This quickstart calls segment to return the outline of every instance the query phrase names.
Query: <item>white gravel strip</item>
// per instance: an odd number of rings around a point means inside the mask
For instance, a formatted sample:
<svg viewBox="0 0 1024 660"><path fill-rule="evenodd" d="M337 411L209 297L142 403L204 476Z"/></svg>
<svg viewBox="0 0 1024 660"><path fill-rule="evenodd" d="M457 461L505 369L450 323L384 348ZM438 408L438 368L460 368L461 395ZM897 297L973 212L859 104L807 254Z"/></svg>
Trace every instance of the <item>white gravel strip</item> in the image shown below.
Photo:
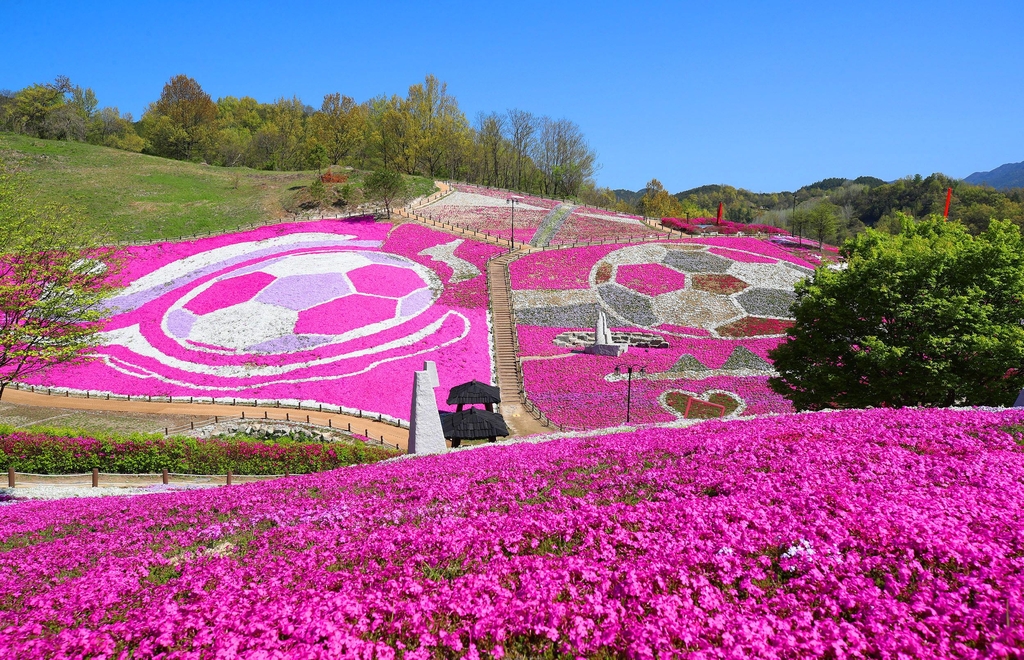
<svg viewBox="0 0 1024 660"><path fill-rule="evenodd" d="M181 491L217 487L215 484L156 484L144 486L133 487L117 486L100 486L96 487L86 486L58 485L35 485L13 488L0 488L0 505L10 505L26 500L49 500L149 494Z"/></svg>
<svg viewBox="0 0 1024 660"><path fill-rule="evenodd" d="M509 207L509 204L502 198L487 196L474 193L456 192L438 200L435 204L430 205L424 208L453 206L456 207ZM516 203L516 209L535 210L550 210L545 208L523 203Z"/></svg>
<svg viewBox="0 0 1024 660"><path fill-rule="evenodd" d="M596 219L633 225L642 225L643 223L637 219L618 216L604 215L592 213L584 213L580 212L573 215L576 215Z"/></svg>

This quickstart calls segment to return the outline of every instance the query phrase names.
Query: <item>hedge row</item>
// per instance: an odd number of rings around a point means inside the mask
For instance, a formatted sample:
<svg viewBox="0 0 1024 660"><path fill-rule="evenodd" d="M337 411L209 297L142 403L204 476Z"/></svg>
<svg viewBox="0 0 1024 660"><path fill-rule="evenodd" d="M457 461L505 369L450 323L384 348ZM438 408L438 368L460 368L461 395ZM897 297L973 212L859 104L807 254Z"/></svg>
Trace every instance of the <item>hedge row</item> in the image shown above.
<svg viewBox="0 0 1024 660"><path fill-rule="evenodd" d="M67 474L88 472L97 467L102 472L126 474L157 473L165 469L173 473L202 474L224 474L230 469L235 474L274 474L319 472L350 465L375 462L399 455L396 450L367 444L358 440L348 443L267 442L240 437L202 439L180 436L165 437L152 434L100 437L52 430L26 432L0 427L0 469L14 467L16 471L41 474Z"/></svg>

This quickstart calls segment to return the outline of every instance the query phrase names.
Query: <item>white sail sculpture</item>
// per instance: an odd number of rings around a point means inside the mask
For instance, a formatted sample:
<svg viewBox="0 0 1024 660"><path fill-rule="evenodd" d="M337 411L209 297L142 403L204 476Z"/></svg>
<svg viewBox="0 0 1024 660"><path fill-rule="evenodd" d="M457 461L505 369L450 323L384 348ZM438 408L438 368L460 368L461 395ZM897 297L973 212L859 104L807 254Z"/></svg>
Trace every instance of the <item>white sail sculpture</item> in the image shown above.
<svg viewBox="0 0 1024 660"><path fill-rule="evenodd" d="M628 351L628 344L618 344L613 341L611 331L609 327L606 315L604 311L599 310L595 332L595 339L593 344L584 348L584 353L589 354L607 356L618 356Z"/></svg>
<svg viewBox="0 0 1024 660"><path fill-rule="evenodd" d="M442 453L447 450L434 389L440 385L435 362L426 361L422 371L415 371L409 431L408 453L421 455Z"/></svg>

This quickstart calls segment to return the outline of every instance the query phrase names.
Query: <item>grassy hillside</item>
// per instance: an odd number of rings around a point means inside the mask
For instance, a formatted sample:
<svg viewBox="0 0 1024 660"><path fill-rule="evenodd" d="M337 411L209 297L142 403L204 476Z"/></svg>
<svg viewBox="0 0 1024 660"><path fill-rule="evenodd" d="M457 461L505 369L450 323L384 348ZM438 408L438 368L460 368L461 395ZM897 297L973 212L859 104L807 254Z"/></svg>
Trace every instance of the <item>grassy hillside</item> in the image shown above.
<svg viewBox="0 0 1024 660"><path fill-rule="evenodd" d="M302 203L303 188L315 177L315 172L271 172L239 168L226 168L177 161L82 143L45 140L0 132L0 158L21 171L30 196L40 199L61 201L81 208L92 222L118 240L142 240L179 237L204 232L230 230L244 224L285 218ZM428 193L434 189L432 180L419 177L409 177L417 195ZM349 182L356 190L361 186L362 172L349 172Z"/></svg>

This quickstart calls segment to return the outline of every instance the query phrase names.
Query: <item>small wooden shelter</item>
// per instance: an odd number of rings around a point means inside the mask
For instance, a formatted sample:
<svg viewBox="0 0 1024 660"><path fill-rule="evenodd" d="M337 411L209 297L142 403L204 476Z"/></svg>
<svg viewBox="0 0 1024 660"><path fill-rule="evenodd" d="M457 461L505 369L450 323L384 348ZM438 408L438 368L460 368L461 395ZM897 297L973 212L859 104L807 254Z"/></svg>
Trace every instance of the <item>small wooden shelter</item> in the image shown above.
<svg viewBox="0 0 1024 660"><path fill-rule="evenodd" d="M471 408L442 416L442 427L445 438L451 440L453 448L458 447L462 440L486 439L490 442L496 442L498 436L505 437L509 435L508 429L503 417L499 414L476 408Z"/></svg>
<svg viewBox="0 0 1024 660"><path fill-rule="evenodd" d="M464 405L483 404L488 412L493 413L493 404L501 402L500 389L496 386L491 386L476 380L452 387L447 400L447 405L457 405L457 412L461 412Z"/></svg>

